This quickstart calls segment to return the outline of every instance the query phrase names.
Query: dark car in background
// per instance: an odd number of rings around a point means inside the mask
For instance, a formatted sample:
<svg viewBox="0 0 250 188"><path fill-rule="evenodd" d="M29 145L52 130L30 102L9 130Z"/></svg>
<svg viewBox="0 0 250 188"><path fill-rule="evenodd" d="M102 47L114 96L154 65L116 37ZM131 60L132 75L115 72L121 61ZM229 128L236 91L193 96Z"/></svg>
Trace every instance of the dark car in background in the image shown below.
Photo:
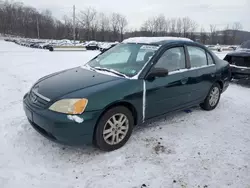
<svg viewBox="0 0 250 188"><path fill-rule="evenodd" d="M88 43L84 45L86 49L87 50L99 50L99 48L98 43L94 41L92 41L88 42Z"/></svg>
<svg viewBox="0 0 250 188"><path fill-rule="evenodd" d="M240 46L240 47L233 52L227 54L224 60L228 61L230 65L232 74L232 77L236 79L246 78L250 77L250 40L245 42Z"/></svg>
<svg viewBox="0 0 250 188"><path fill-rule="evenodd" d="M45 45L44 44L43 49L47 49L48 50L53 51L53 43L50 43Z"/></svg>
<svg viewBox="0 0 250 188"><path fill-rule="evenodd" d="M31 42L29 45L29 47L34 48L38 48L40 43L41 42Z"/></svg>
<svg viewBox="0 0 250 188"><path fill-rule="evenodd" d="M55 73L44 77L38 80L27 94L23 97L23 106L27 117L32 126L41 134L49 139L63 144L78 145L92 143L102 150L111 151L122 147L129 139L135 126L151 121L155 120L171 112L188 108L199 104L203 110L214 110L219 102L221 95L229 86L230 76L229 66L228 62L221 60L213 53L203 46L188 39L169 37L155 37L151 38L143 37L139 38L131 38L126 40L107 51L97 56L83 66L70 69Z"/></svg>
<svg viewBox="0 0 250 188"><path fill-rule="evenodd" d="M4 40L4 41L9 42L11 42L11 39L7 38L5 39Z"/></svg>
<svg viewBox="0 0 250 188"><path fill-rule="evenodd" d="M118 44L118 42L116 43L112 43L110 44L108 43L101 46L100 45L100 49L98 49L102 52L100 53L103 53L108 50L112 48Z"/></svg>

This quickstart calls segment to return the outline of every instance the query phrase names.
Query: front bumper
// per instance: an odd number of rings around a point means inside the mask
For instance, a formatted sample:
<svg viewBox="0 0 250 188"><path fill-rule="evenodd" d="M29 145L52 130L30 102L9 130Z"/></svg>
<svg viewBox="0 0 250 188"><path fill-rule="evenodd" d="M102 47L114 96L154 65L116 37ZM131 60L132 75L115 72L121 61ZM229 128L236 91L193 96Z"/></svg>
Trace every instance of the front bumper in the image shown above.
<svg viewBox="0 0 250 188"><path fill-rule="evenodd" d="M39 109L32 106L27 96L25 96L23 100L23 107L26 115L30 123L34 129L42 135L50 140L63 144L70 145L80 145L91 144L93 141L93 137L95 126L99 117L101 113L100 111L87 112L77 116L83 119L83 123L78 123L68 118L66 114L57 113L46 109Z"/></svg>
<svg viewBox="0 0 250 188"><path fill-rule="evenodd" d="M245 67L230 65L231 69L232 77L237 79L250 77L250 67L248 68L249 67Z"/></svg>

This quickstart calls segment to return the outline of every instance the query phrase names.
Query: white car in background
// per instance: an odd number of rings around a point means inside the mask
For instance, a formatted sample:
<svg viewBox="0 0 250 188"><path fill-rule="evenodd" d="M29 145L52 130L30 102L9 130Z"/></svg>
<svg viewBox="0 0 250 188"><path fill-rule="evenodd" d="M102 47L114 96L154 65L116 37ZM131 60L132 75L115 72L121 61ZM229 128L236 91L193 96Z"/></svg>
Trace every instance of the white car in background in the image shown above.
<svg viewBox="0 0 250 188"><path fill-rule="evenodd" d="M214 51L220 51L218 52L222 51L222 47L218 44L216 45L206 45L207 48Z"/></svg>

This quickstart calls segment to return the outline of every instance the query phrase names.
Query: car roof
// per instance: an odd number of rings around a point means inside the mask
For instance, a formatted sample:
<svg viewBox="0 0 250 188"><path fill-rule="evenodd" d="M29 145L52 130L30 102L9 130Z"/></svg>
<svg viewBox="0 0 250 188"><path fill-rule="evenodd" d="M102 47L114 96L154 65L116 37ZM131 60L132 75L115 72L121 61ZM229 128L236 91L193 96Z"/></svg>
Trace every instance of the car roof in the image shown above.
<svg viewBox="0 0 250 188"><path fill-rule="evenodd" d="M189 42L194 42L191 39L179 37L132 37L134 38L129 38L124 40L122 43L134 43L149 44L158 45L162 45L172 42L184 42L182 41Z"/></svg>

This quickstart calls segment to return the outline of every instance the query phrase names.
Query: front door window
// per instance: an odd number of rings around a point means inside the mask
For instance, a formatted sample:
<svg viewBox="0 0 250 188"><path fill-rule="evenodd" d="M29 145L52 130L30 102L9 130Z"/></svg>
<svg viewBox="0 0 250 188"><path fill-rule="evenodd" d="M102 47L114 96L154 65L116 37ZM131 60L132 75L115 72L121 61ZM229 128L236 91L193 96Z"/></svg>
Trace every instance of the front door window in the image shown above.
<svg viewBox="0 0 250 188"><path fill-rule="evenodd" d="M182 47L176 47L174 48L168 49L161 57L158 61L155 66L157 68L164 68L168 70L170 72L176 71L181 69L185 69L186 66L185 61L185 57L184 48Z"/></svg>

